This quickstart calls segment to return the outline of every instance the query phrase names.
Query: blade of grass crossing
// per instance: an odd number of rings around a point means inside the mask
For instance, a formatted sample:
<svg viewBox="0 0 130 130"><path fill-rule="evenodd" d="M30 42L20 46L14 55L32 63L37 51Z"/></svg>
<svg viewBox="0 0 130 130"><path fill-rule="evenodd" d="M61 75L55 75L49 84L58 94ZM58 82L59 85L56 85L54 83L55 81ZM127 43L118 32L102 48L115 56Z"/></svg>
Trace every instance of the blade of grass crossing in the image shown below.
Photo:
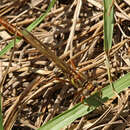
<svg viewBox="0 0 130 130"><path fill-rule="evenodd" d="M102 101L97 100L99 99L96 100L97 95L94 95L88 98L86 102L84 102L90 105L85 105L81 103L79 103L72 108L73 109L68 110L57 116L51 120L49 121L38 129L39 130L60 130L66 126L69 125L75 120L93 111L94 110L104 102L106 102L106 101L114 96L113 91L112 93L111 88L110 85L107 86L106 87L102 89L102 96L100 100ZM117 90L118 93L124 90L124 89L129 87L130 85L130 73L128 73L118 80L114 82L114 85Z"/></svg>
<svg viewBox="0 0 130 130"><path fill-rule="evenodd" d="M115 89L112 81L111 72L110 64L109 59L109 52L112 46L113 29L114 23L114 11L113 7L114 3L114 0L104 0L104 45L105 57L106 59L105 63L107 70L107 71L109 82L114 93L118 96L118 95Z"/></svg>
<svg viewBox="0 0 130 130"><path fill-rule="evenodd" d="M48 11L49 13L51 9L54 5L56 1L57 0L51 0L51 1L48 8L47 9L45 13L44 13L31 24L27 27L27 30L30 32L31 31L44 20L48 13ZM0 51L0 56L2 56L10 50L14 45L14 40L12 40L7 46ZM16 39L16 43L17 43L22 39L18 38Z"/></svg>

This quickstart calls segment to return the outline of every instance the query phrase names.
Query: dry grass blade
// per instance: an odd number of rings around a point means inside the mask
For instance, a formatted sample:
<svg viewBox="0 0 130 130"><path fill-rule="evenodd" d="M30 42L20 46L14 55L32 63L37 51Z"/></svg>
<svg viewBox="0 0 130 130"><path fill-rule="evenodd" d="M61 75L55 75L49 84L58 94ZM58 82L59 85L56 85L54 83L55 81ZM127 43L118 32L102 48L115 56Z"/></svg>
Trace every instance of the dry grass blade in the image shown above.
<svg viewBox="0 0 130 130"><path fill-rule="evenodd" d="M76 25L80 12L80 11L82 4L82 0L77 0L77 4L76 9L74 14L73 23L72 25L70 34L68 40L65 51L63 52L66 53L67 52L69 47L70 47L70 57L72 57L73 53L73 48L72 50L73 46L73 39L75 31Z"/></svg>
<svg viewBox="0 0 130 130"><path fill-rule="evenodd" d="M14 35L16 31L17 33L17 35L21 37L22 37L22 33L18 30L17 31L16 27L10 24L4 19L1 17L0 18L0 24L2 24L10 33L14 33Z"/></svg>
<svg viewBox="0 0 130 130"><path fill-rule="evenodd" d="M69 65L64 62L64 61L59 59L48 47L43 44L41 44L41 42L35 37L30 33L25 30L22 31L23 37L29 44L30 44L34 47L38 49L41 53L49 59L50 59L65 73L65 75L69 75L71 77L73 71L72 70Z"/></svg>
<svg viewBox="0 0 130 130"><path fill-rule="evenodd" d="M129 5L130 7L130 1L128 0L123 0Z"/></svg>
<svg viewBox="0 0 130 130"><path fill-rule="evenodd" d="M2 18L0 16L0 63L0 78L4 81L3 85L2 100L2 109L0 113L3 118L0 122L1 126L4 121L5 129L26 129L30 130L35 129L55 130L60 129L101 129L107 125L111 125L111 129L119 129L118 126L123 124L127 128L129 128L129 124L127 124L129 116L129 106L126 104L116 121L110 122L117 113L119 109L118 105L121 100L111 99L115 96L109 84L106 67L104 61L105 61L103 45L104 38L103 31L103 6L103 1L110 2L115 0L50 0L25 0L13 0L3 0L0 3L0 14ZM129 80L130 62L129 13L130 15L129 0L117 0L114 4L115 6L114 19L114 31L112 39L112 48L110 50L109 56L112 78L117 92L122 96L122 90L123 94L127 91L130 84ZM8 51L14 46L14 35L16 31L16 27L21 28L17 32L16 44L11 66L9 67L10 58L12 50ZM107 7L106 17L108 18L111 13L113 2ZM6 78L5 79L3 74L8 66L9 68ZM106 111L107 107L110 104L114 107L110 110ZM31 90L30 85L33 81L38 83L33 85ZM80 102L82 97L85 97L84 103ZM38 77L42 77L40 80L34 80ZM66 52L65 52L67 45L69 46ZM103 100L103 102L99 101L101 97ZM17 1L20 4L16 5ZM111 39L108 38L108 43ZM96 93L98 95L91 95ZM90 104L90 106L83 103Z"/></svg>
<svg viewBox="0 0 130 130"><path fill-rule="evenodd" d="M112 106L111 106L100 116L102 117L100 117L90 126L84 129L91 129L95 127L96 127L97 124L103 120L104 120L105 117L111 112L112 108Z"/></svg>
<svg viewBox="0 0 130 130"><path fill-rule="evenodd" d="M66 75L69 77L73 76L72 75L72 72L74 72L68 64L67 64L62 60L57 57L48 47L43 44L41 44L41 42L39 40L26 30L17 30L17 35L23 38L30 44L34 47L36 48L44 55L48 58L52 60L65 74ZM6 26L6 29L12 33L15 33L16 32L16 28L12 25L7 22L7 21L2 18L0 18L0 22L5 28Z"/></svg>
<svg viewBox="0 0 130 130"><path fill-rule="evenodd" d="M17 97L16 101L14 103L9 109L4 121L4 128L5 130L9 130L13 128L12 127L14 123L16 120L18 112L22 109L22 108L21 104L24 98L26 97L33 87L39 85L41 79L42 78L38 77L33 81L32 82L23 92L22 94L21 92L21 95ZM18 107L20 106L20 108Z"/></svg>
<svg viewBox="0 0 130 130"><path fill-rule="evenodd" d="M0 10L0 17L4 15L13 9L15 9L15 10L19 8L22 4L24 4L29 0L23 0L19 1L15 0L13 1L8 4L7 3L7 7L6 5L3 9Z"/></svg>
<svg viewBox="0 0 130 130"><path fill-rule="evenodd" d="M115 116L112 118L112 120L108 123L109 124L113 123L114 121L116 121L116 119L120 116L120 114L123 110L128 100L128 97L129 97L128 93L125 96L127 97L125 97L125 101L123 102L123 105L122 102L121 103L122 104L119 109ZM105 126L102 130L107 130L110 129L111 125L107 125L107 126ZM121 100L122 101L122 100Z"/></svg>

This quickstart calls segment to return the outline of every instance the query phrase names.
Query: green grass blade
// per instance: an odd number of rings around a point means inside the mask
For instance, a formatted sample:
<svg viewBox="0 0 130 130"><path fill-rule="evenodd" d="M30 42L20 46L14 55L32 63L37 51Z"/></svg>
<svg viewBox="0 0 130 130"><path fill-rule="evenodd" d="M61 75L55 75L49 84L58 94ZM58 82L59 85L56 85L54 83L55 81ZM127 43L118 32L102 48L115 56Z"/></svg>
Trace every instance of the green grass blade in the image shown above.
<svg viewBox="0 0 130 130"><path fill-rule="evenodd" d="M113 30L114 21L114 17L112 16L114 16L113 5L111 4L113 4L112 0L104 0L104 50L108 53L111 48L112 44Z"/></svg>
<svg viewBox="0 0 130 130"><path fill-rule="evenodd" d="M48 11L49 13L51 9L55 3L56 0L52 0L51 3L50 3L48 8L45 13L44 13L31 24L26 28L29 32L31 31L44 20L48 13ZM10 50L14 45L14 40L12 40L7 46L0 51L0 56L2 56ZM22 39L17 38L16 40L16 44L17 43Z"/></svg>
<svg viewBox="0 0 130 130"><path fill-rule="evenodd" d="M56 0L51 0L51 1L48 8L45 13L44 13L37 19L25 29L28 29L26 30L30 32L31 31L44 20L47 15L48 14L55 3Z"/></svg>
<svg viewBox="0 0 130 130"><path fill-rule="evenodd" d="M14 40L11 41L11 42L0 51L0 56L2 56L10 50L14 45ZM17 43L22 39L17 38L16 40L16 44Z"/></svg>
<svg viewBox="0 0 130 130"><path fill-rule="evenodd" d="M96 100L95 96L97 97L97 95L96 95L91 96L88 100L87 98L87 102L90 106L91 103L91 107L88 106L80 103L73 107L72 109L68 110L61 114L49 121L40 128L37 130L61 130L61 128L63 128L68 125L72 123L72 122L78 118L83 116L89 113L95 109L97 109L95 108L101 105L101 102L105 102L109 99L113 97L114 95L113 91L111 89L110 85L106 86L106 87L102 89L102 96L100 101L98 100ZM122 91L126 88L130 86L130 73L129 73L125 75L121 78L115 82L114 83L115 88L118 93Z"/></svg>

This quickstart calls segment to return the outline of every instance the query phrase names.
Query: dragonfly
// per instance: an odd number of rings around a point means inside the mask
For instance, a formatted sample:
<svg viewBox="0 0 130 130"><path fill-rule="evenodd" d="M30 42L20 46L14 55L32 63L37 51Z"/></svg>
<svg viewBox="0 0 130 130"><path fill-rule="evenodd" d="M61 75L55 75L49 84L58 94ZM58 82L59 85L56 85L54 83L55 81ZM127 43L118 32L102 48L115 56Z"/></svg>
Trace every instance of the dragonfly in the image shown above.
<svg viewBox="0 0 130 130"><path fill-rule="evenodd" d="M78 93L82 95L81 98L81 102L83 102L84 98L88 98L88 96L92 95L98 91L100 87L98 87L93 83L86 80L87 79L85 75L81 73L77 72L75 68L76 68L73 63L73 61L71 61L72 67L58 57L45 45L40 42L33 34L29 32L25 29L16 29L16 27L11 24L6 21L8 20L6 20L1 17L0 18L0 24L4 26L9 32L15 34L19 37L23 38L26 42L30 44L37 49L45 56L49 59L51 59L63 73L66 76L70 83L71 84L78 89ZM64 82L67 82L65 81L61 80Z"/></svg>

